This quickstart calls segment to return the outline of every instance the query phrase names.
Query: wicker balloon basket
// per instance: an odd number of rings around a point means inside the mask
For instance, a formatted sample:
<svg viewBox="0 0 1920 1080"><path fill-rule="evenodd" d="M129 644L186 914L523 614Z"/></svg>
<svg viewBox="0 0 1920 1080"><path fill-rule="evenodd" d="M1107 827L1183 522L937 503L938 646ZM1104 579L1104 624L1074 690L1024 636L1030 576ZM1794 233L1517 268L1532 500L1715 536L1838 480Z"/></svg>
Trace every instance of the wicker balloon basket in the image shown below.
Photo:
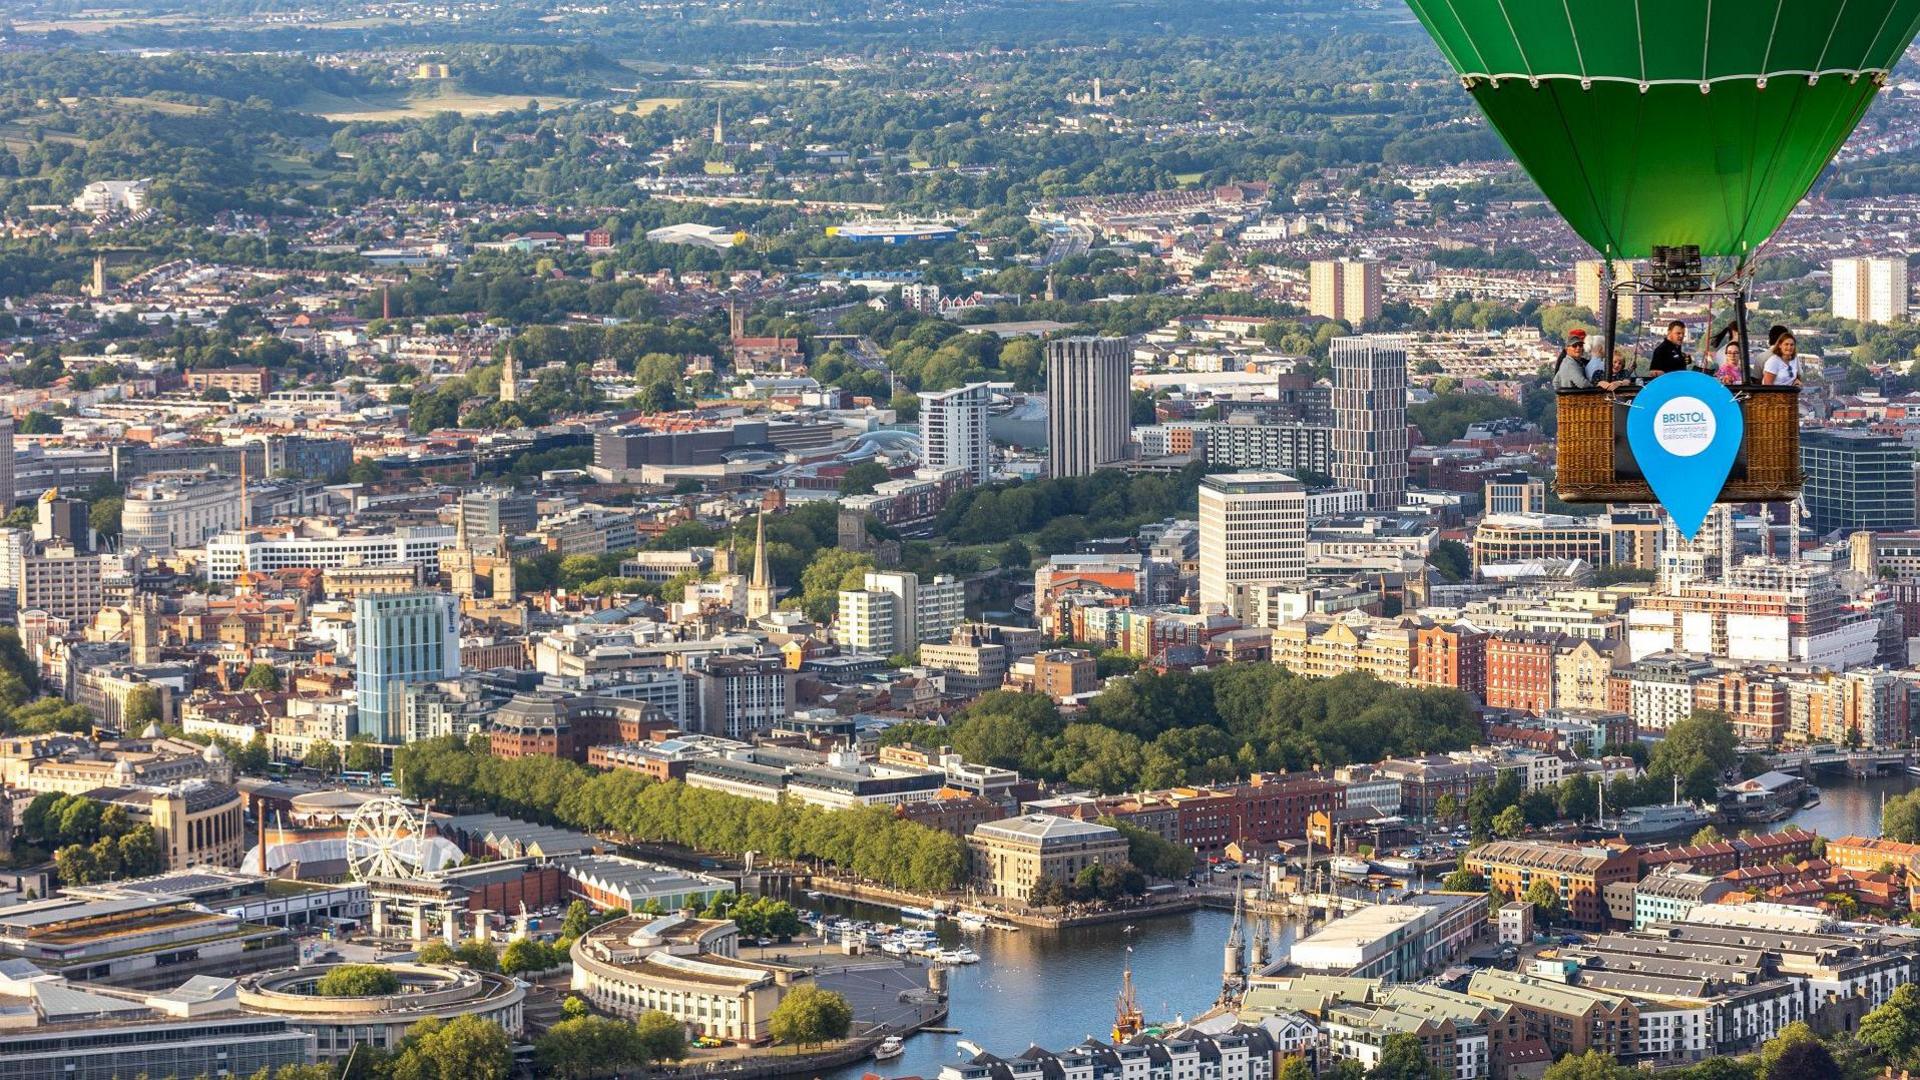
<svg viewBox="0 0 1920 1080"><path fill-rule="evenodd" d="M1571 390L1557 394L1558 438L1556 485L1559 497L1567 503L1629 503L1658 501L1648 485L1632 469L1624 428L1624 413L1614 402L1631 400L1631 393L1618 394L1603 390ZM1746 421L1743 455L1716 501L1727 503L1790 501L1798 496L1802 482L1798 435L1798 388L1754 386L1735 389Z"/></svg>

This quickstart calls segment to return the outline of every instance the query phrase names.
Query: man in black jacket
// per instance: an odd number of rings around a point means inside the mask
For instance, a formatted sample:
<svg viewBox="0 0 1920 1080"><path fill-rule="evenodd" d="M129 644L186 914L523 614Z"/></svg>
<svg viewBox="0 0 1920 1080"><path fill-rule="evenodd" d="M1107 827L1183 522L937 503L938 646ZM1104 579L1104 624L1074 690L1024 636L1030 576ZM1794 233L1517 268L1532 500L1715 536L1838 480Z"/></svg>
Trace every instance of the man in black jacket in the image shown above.
<svg viewBox="0 0 1920 1080"><path fill-rule="evenodd" d="M1676 320L1669 324L1666 336L1653 350L1650 363L1650 377L1672 372L1687 370L1690 366L1688 355L1684 348L1686 328L1682 321Z"/></svg>

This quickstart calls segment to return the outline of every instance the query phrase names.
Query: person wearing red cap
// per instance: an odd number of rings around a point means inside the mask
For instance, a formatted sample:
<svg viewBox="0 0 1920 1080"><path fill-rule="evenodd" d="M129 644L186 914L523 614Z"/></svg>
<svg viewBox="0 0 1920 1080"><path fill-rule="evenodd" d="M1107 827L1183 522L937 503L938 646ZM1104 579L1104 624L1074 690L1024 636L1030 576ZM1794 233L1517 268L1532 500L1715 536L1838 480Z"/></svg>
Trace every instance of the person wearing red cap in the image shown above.
<svg viewBox="0 0 1920 1080"><path fill-rule="evenodd" d="M1566 341L1556 360L1553 381L1554 388L1558 390L1598 388L1612 390L1623 384L1619 381L1606 380L1606 361L1599 357L1588 358L1585 351L1587 332L1577 327L1568 331Z"/></svg>

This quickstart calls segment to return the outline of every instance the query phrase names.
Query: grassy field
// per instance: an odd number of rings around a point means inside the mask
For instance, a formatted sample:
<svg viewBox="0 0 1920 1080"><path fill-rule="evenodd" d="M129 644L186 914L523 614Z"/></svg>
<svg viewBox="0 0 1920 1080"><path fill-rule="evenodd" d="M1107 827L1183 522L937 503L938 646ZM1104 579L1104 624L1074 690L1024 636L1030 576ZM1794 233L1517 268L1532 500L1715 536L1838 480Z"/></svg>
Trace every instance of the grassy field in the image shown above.
<svg viewBox="0 0 1920 1080"><path fill-rule="evenodd" d="M16 21L12 24L18 33L44 33L63 31L79 34L95 34L131 26L154 27L199 22L197 18L184 15L150 15L134 12L116 12L97 12L84 17L57 19L33 19Z"/></svg>
<svg viewBox="0 0 1920 1080"><path fill-rule="evenodd" d="M80 146L86 145L87 141L75 133L57 130L46 126L45 122L37 121L33 118L26 118L29 122L0 124L0 143L6 144L8 149L16 152L29 148L35 140L37 131L46 142Z"/></svg>
<svg viewBox="0 0 1920 1080"><path fill-rule="evenodd" d="M272 171L288 179L298 181L317 181L325 178L328 174L303 160L280 154L268 154L261 157L261 164Z"/></svg>
<svg viewBox="0 0 1920 1080"><path fill-rule="evenodd" d="M615 111L642 115L656 111L676 108L684 104L687 99L676 97L649 97L626 103L617 107Z"/></svg>
<svg viewBox="0 0 1920 1080"><path fill-rule="evenodd" d="M577 99L548 95L510 95L467 92L442 83L414 88L403 95L361 98L316 93L301 102L300 109L337 122L368 121L388 121L424 117L447 111L468 115L490 115L523 107L531 99L542 109L551 109L574 103Z"/></svg>
<svg viewBox="0 0 1920 1080"><path fill-rule="evenodd" d="M105 99L123 108L139 108L176 116L197 115L208 111L208 107L145 97L112 96Z"/></svg>

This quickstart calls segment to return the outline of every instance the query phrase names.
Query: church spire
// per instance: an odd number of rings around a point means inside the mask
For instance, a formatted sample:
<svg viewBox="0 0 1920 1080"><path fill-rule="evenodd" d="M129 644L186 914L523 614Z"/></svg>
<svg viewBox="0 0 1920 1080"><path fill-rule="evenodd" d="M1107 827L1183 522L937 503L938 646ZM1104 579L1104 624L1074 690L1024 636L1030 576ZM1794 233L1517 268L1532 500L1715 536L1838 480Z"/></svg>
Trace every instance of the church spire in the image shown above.
<svg viewBox="0 0 1920 1080"><path fill-rule="evenodd" d="M769 584L765 537L764 509L757 517L757 530L755 550L755 558L752 575L752 585L757 588L766 588Z"/></svg>
<svg viewBox="0 0 1920 1080"><path fill-rule="evenodd" d="M773 610L773 584L768 566L765 535L765 515L763 508L758 515L754 563L747 594L747 619L756 620L771 614Z"/></svg>

